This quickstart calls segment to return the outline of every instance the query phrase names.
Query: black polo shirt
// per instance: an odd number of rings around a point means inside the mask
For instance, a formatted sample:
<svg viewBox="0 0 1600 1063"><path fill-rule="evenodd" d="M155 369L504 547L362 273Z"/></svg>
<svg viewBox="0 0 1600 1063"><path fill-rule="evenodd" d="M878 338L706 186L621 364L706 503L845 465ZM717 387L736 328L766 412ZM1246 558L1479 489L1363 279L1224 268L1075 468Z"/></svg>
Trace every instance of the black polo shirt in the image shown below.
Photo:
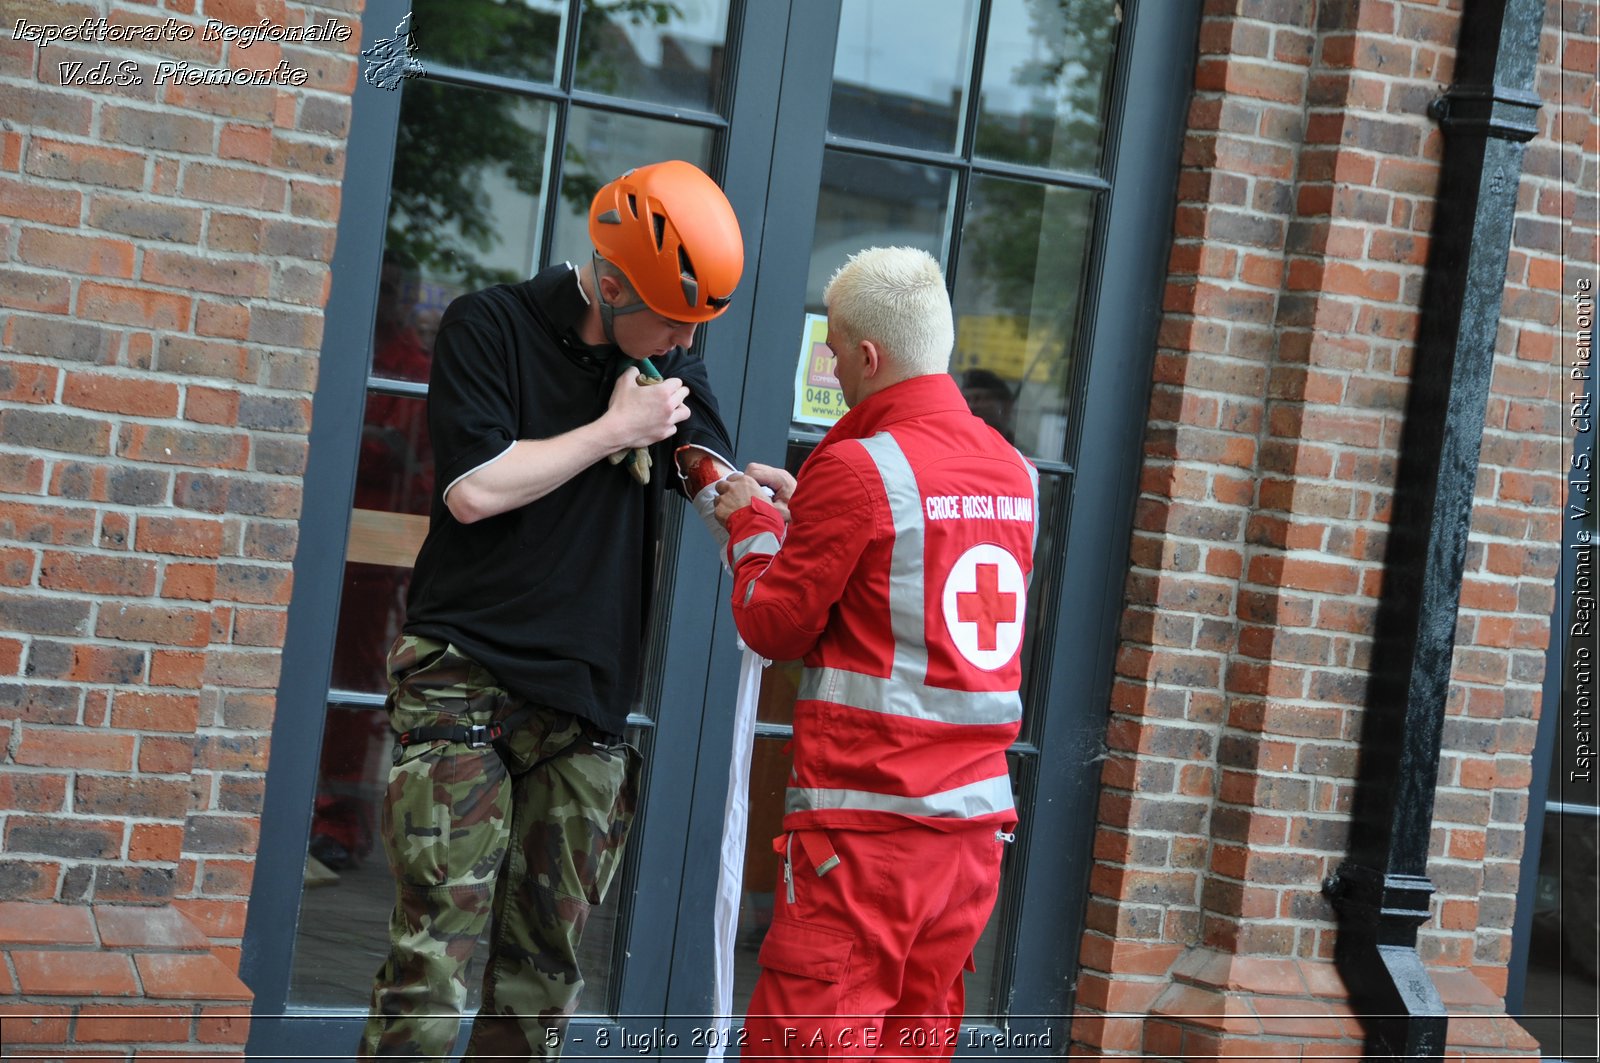
<svg viewBox="0 0 1600 1063"><path fill-rule="evenodd" d="M443 503L443 492L462 476L502 456L516 440L553 437L598 419L606 410L615 379L632 363L613 345L589 347L576 334L588 306L572 266L564 264L546 269L529 281L466 294L449 304L437 335L428 396L428 423L436 464L430 530L418 556L408 598L406 632L450 642L493 672L504 687L536 703L576 713L619 735L636 694L665 488L681 489L671 451L692 442L729 456L732 450L702 362L680 348L652 360L664 377L680 377L690 389L690 414L672 438L654 446L651 482L641 487L623 467L600 460L549 494L523 507L470 524L457 522Z"/></svg>

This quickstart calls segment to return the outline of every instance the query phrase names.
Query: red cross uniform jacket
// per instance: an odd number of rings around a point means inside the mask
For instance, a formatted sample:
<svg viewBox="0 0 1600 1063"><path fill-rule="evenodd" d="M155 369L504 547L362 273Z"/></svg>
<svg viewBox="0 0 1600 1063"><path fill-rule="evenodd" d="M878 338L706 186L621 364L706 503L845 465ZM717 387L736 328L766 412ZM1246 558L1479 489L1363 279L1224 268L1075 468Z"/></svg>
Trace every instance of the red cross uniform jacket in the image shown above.
<svg viewBox="0 0 1600 1063"><path fill-rule="evenodd" d="M728 554L736 579L731 603L737 627L748 646L770 659L801 659L805 664L794 717L793 768L786 795L785 829L834 828L885 830L917 823L943 829L983 826L1003 829L1016 821L1005 753L1019 732L1021 661L1027 586L1032 566L1038 490L1036 470L1008 442L969 411L952 377L942 375L914 377L871 395L836 424L800 469L787 530L779 510L759 499L731 515Z"/></svg>

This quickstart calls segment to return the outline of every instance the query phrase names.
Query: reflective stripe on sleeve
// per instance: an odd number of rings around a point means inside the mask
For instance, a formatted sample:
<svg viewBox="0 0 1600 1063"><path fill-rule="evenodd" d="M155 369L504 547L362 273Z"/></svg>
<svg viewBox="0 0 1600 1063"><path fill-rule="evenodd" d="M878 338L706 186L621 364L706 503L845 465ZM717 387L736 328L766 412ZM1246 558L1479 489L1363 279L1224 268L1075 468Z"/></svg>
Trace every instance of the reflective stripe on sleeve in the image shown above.
<svg viewBox="0 0 1600 1063"><path fill-rule="evenodd" d="M750 536L734 544L731 548L731 554L733 562L736 566L744 557L753 552L757 552L772 555L777 553L781 545L776 535L770 532L761 532L755 535Z"/></svg>
<svg viewBox="0 0 1600 1063"><path fill-rule="evenodd" d="M910 797L844 789L789 788L786 793L786 813L817 811L870 811L922 817L968 819L1012 811L1014 806L1009 777L1002 775L945 791L918 797Z"/></svg>

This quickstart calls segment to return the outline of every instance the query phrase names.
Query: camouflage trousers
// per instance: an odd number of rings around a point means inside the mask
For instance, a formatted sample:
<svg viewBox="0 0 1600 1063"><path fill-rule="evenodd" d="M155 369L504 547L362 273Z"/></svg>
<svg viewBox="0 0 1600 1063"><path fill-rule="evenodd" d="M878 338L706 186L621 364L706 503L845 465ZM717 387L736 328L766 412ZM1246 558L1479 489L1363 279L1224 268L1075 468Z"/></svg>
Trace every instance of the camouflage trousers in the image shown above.
<svg viewBox="0 0 1600 1063"><path fill-rule="evenodd" d="M466 996L465 971L486 925L492 922L482 1001L465 1057L555 1058L583 984L576 956L589 910L601 903L618 866L636 805L639 753L572 714L532 705L502 690L490 672L443 642L403 634L391 651L388 711L397 735L415 727L521 721L497 743L479 748L440 740L409 745L398 752L384 799L381 831L397 887L387 959L376 976L369 1015L357 1056L444 1060L452 1053Z"/></svg>

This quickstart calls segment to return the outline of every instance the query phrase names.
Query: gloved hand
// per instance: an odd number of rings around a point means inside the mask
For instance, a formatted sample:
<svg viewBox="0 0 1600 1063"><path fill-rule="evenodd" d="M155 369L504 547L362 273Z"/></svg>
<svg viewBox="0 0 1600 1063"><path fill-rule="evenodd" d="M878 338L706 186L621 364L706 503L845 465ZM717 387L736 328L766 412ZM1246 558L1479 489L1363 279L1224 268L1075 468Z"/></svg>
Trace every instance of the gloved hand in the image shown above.
<svg viewBox="0 0 1600 1063"><path fill-rule="evenodd" d="M627 461L627 470L641 486L648 483L653 462L649 452L645 447L618 451L609 456L608 460L613 464L621 464ZM656 381L646 381L641 377L641 382L652 383Z"/></svg>
<svg viewBox="0 0 1600 1063"><path fill-rule="evenodd" d="M610 455L608 460L614 465L628 462L627 470L639 484L643 485L649 482L652 461L648 449L641 447L621 450ZM663 379L649 359L640 359L640 373L636 379L637 385L644 386L659 384Z"/></svg>

